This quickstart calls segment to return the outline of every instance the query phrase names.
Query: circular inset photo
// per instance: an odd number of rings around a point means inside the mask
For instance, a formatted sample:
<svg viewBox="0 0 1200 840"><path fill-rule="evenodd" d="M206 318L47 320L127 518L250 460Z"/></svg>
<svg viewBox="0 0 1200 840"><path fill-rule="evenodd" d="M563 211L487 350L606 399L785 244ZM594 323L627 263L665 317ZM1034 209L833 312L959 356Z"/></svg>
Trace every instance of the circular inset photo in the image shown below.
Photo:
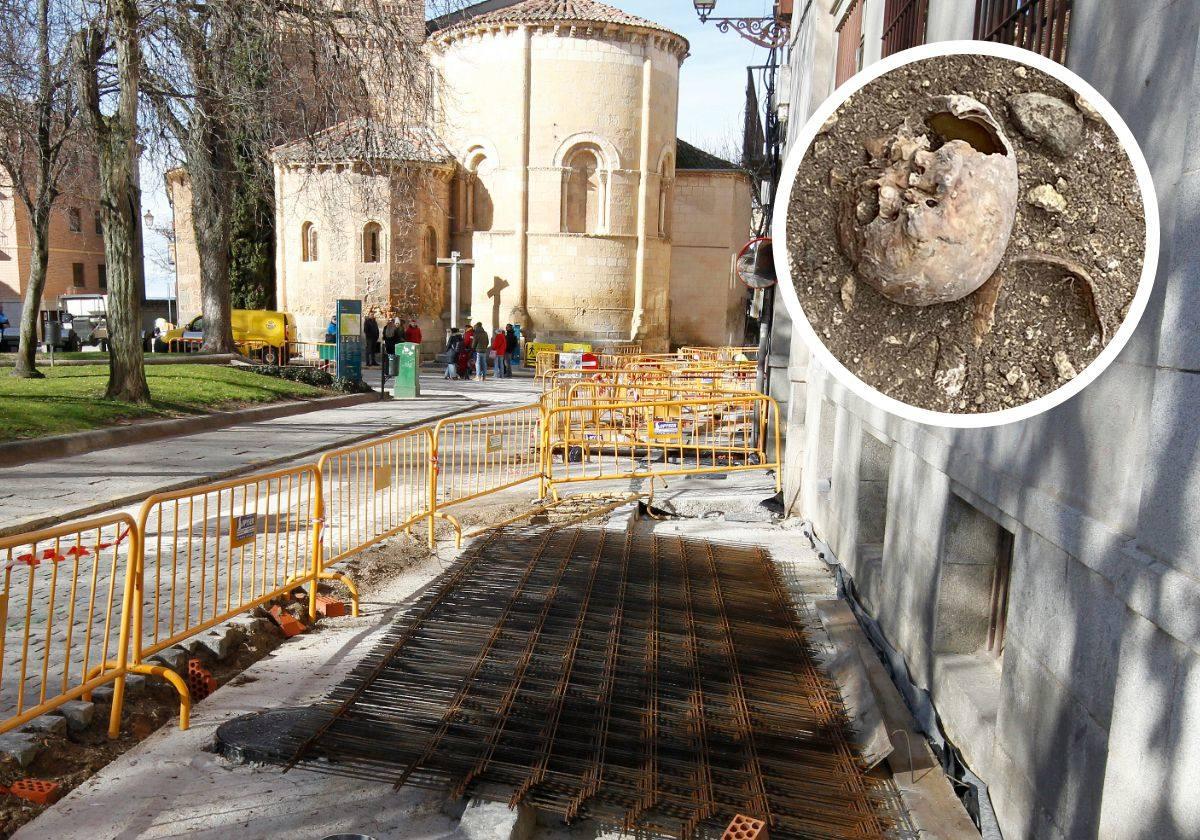
<svg viewBox="0 0 1200 840"><path fill-rule="evenodd" d="M1150 292L1158 251L1157 204L1145 159L1124 122L1096 91L1063 66L1013 46L970 41L927 45L889 57L854 77L816 111L786 162L773 224L777 270L791 316L819 359L845 385L876 405L918 422L961 427L995 425L1032 416L1076 394L1112 361L1136 326Z"/></svg>

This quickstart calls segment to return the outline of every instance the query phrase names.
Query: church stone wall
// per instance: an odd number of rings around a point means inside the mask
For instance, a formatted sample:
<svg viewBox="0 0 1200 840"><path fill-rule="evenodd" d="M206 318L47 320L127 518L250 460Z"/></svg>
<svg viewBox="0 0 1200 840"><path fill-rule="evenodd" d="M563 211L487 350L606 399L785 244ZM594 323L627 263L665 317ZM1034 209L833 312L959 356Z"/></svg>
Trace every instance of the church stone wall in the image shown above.
<svg viewBox="0 0 1200 840"><path fill-rule="evenodd" d="M440 344L443 322L439 278L425 247L426 230L432 228L436 236L435 258L443 253L448 237L445 212L448 197L446 179L430 171L397 170L390 173L367 172L348 166L275 168L278 214L276 260L278 307L295 315L302 341L321 341L338 298L362 298L365 307L394 308L401 316L417 315L430 347ZM367 262L362 235L371 222L381 226L379 262ZM305 226L312 225L317 230L315 259L305 259Z"/></svg>
<svg viewBox="0 0 1200 840"><path fill-rule="evenodd" d="M665 153L674 156L679 60L661 40L623 29L561 30L528 27L459 36L441 48L438 59L443 81L447 144L468 172L480 152L488 158L488 169L480 171L495 209L491 231L464 231L454 237L455 247L473 258L470 317L492 328L519 316L523 240L526 248L526 301L533 334L543 340L629 338L635 328L639 202L643 149L643 105L645 100L647 131L643 333L646 341L666 344L669 320L670 242L658 235L659 163ZM599 151L603 221L588 233L564 233L564 179L571 150L583 145ZM527 167L524 163L525 114L529 125ZM522 232L523 189L528 197L528 216Z"/></svg>
<svg viewBox="0 0 1200 840"><path fill-rule="evenodd" d="M744 340L744 306L746 288L732 271L733 258L750 236L751 200L749 179L742 173L731 171L680 171L675 178L672 224L670 336L673 345L741 345Z"/></svg>

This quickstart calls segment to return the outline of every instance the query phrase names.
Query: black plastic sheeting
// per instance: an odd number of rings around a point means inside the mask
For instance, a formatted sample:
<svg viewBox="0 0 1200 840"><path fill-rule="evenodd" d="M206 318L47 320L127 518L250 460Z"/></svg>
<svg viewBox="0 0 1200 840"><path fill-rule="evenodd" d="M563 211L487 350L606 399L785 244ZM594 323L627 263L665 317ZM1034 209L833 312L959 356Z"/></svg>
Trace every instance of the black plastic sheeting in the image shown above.
<svg viewBox="0 0 1200 840"><path fill-rule="evenodd" d="M928 740L944 771L984 840L1003 840L986 785L967 765L958 749L946 738L929 693L912 682L905 659L886 639L877 621L865 611L857 595L852 576L845 569L829 546L816 535L811 522L806 521L801 528L821 558L835 572L838 596L848 603L914 718L918 729Z"/></svg>

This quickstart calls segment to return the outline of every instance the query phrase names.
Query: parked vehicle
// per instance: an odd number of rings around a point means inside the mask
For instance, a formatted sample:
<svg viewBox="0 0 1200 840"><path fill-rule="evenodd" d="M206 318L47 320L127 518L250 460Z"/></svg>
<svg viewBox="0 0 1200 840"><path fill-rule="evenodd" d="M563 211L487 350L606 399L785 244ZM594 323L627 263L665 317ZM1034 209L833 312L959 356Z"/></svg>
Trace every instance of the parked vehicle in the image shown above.
<svg viewBox="0 0 1200 840"><path fill-rule="evenodd" d="M231 323L235 344L244 355L260 358L267 364L280 364L289 358L289 345L297 340L297 330L294 317L289 313L265 310L245 310L233 309L231 315ZM203 316L197 316L181 327L170 330L159 336L154 345L156 352L195 352L203 340Z"/></svg>

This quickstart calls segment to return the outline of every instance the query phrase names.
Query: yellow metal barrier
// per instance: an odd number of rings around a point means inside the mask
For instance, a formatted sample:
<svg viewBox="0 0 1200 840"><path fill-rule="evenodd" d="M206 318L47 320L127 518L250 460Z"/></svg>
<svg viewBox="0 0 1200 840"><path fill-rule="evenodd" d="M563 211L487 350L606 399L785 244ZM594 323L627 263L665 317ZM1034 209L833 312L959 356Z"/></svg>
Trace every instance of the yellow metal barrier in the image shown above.
<svg viewBox="0 0 1200 840"><path fill-rule="evenodd" d="M85 696L104 683L115 682L108 735L118 736L131 629L129 620L139 536L134 520L124 513L0 539L0 558L5 564L3 591L0 595L0 622L4 629L0 644L0 732L6 732L73 699Z"/></svg>
<svg viewBox="0 0 1200 840"><path fill-rule="evenodd" d="M729 393L704 399L618 402L548 409L542 436L542 471L551 494L557 499L557 485L575 482L622 479L653 478L661 476L753 470L774 470L776 490L781 488L779 456L781 452L778 407L772 398L753 393Z"/></svg>
<svg viewBox="0 0 1200 840"><path fill-rule="evenodd" d="M325 565L333 565L367 547L404 531L410 532L413 525L423 519L428 519L429 537L432 545L434 524L429 480L434 454L434 433L427 427L402 432L323 454L316 465L324 483L325 519L323 556Z"/></svg>
<svg viewBox="0 0 1200 840"><path fill-rule="evenodd" d="M145 658L239 614L289 593L295 586L307 584L309 616L315 618L318 579L344 576L323 571L321 552L323 501L321 476L313 464L152 496L143 503L137 520L141 541L141 560L135 579L130 671L153 673L171 681L181 700L181 728L187 728L191 699L185 683L170 670L144 663Z"/></svg>
<svg viewBox="0 0 1200 840"><path fill-rule="evenodd" d="M456 518L440 510L533 480L539 480L539 497L544 496L539 450L543 413L539 403L525 406L445 419L438 422L433 430L434 446L433 468L430 473L431 516L445 519L455 526L458 542L461 546L461 528Z"/></svg>

